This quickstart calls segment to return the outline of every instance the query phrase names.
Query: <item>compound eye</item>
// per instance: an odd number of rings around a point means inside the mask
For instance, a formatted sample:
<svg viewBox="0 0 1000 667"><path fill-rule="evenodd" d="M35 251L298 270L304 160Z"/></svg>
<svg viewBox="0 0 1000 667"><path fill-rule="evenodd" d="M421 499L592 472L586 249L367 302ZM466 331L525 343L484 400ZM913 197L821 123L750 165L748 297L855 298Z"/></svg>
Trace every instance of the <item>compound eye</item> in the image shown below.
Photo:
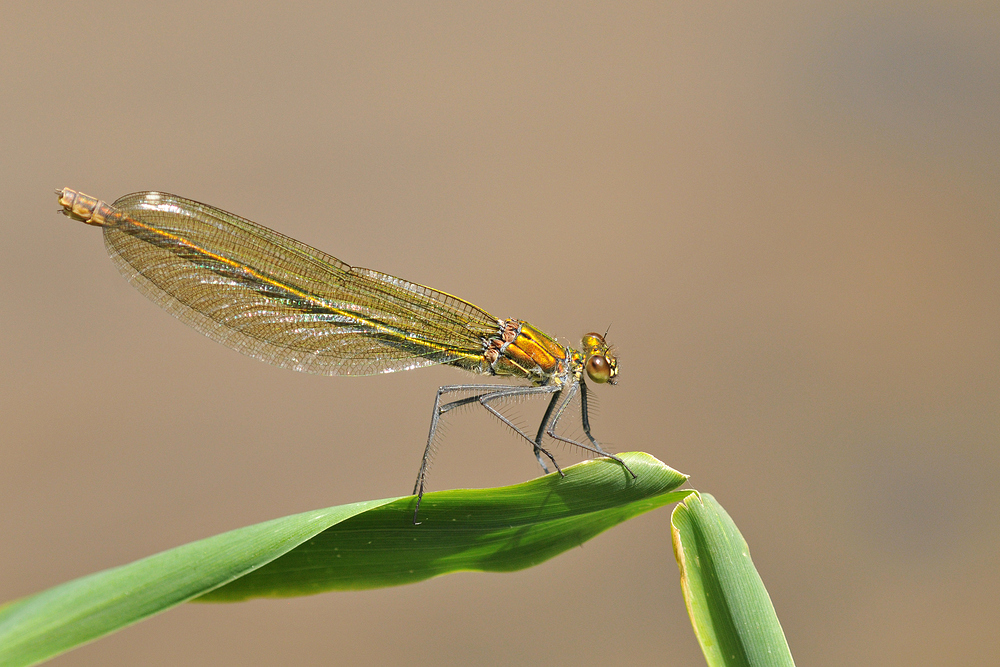
<svg viewBox="0 0 1000 667"><path fill-rule="evenodd" d="M610 364L604 355L594 355L589 357L586 363L586 371L591 380L597 383L607 383L611 378L612 373Z"/></svg>

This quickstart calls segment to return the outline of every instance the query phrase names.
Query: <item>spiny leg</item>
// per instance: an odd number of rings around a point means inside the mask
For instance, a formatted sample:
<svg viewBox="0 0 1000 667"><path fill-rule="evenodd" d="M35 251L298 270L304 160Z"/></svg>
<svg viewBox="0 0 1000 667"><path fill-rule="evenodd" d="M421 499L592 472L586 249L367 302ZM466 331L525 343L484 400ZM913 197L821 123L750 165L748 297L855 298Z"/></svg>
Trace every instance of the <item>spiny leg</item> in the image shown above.
<svg viewBox="0 0 1000 667"><path fill-rule="evenodd" d="M589 412L588 389L582 378L579 384L580 389L581 407L581 417L582 427L586 436L597 449L603 453L606 453L595 438L591 434L589 419Z"/></svg>
<svg viewBox="0 0 1000 667"><path fill-rule="evenodd" d="M580 383L581 403L581 418L583 430L590 441L600 450L604 451L596 439L592 436L590 428L588 410L588 398L587 394L588 390L585 382L581 379ZM605 452L605 455L620 463L632 476L634 480L638 476L618 457L609 453Z"/></svg>
<svg viewBox="0 0 1000 667"><path fill-rule="evenodd" d="M541 445L541 432L555 402L561 391L559 387L551 385L544 385L539 387L529 387L517 386L512 389L480 396L479 401L486 409L532 444L535 455L546 475L549 471L541 456L542 453L550 460L560 475L565 475L551 453ZM488 403L492 401L519 396L547 394L554 393L553 399L549 404L542 422L539 435L534 440L496 409Z"/></svg>
<svg viewBox="0 0 1000 667"><path fill-rule="evenodd" d="M428 438L413 492L417 497L414 513L414 525L418 524L417 515L424 491L429 464L433 449L434 439L441 416L454 408L480 401L482 396L506 390L525 389L519 385L450 385L439 387L436 395ZM480 393L441 405L442 396L457 391L476 391Z"/></svg>
<svg viewBox="0 0 1000 667"><path fill-rule="evenodd" d="M610 458L620 464L634 479L638 477L621 458L605 451L591 434L589 422L586 384L582 378L572 385L565 400L561 403L553 419L546 429L546 433L557 440L578 446L588 451ZM577 387L579 387L581 402L581 418L583 429L592 446L558 435L555 431L556 426L566 409L570 404L576 392Z"/></svg>
<svg viewBox="0 0 1000 667"><path fill-rule="evenodd" d="M541 443L544 436L546 427L563 391L560 392L554 393L548 404L545 412L539 426L534 442L535 446L534 451L539 463L546 474L549 472L547 467L541 457L542 448Z"/></svg>

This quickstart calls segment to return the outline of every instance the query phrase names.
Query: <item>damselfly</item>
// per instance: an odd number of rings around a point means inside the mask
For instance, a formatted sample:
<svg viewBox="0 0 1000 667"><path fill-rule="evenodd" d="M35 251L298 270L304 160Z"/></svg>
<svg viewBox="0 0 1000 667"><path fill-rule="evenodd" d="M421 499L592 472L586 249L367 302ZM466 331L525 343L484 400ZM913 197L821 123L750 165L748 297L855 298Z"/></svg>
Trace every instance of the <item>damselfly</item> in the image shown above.
<svg viewBox="0 0 1000 667"><path fill-rule="evenodd" d="M593 382L615 384L619 365L604 336L591 332L582 338L582 352L565 346L525 321L498 318L457 297L377 271L350 266L336 258L237 215L178 196L156 192L139 192L125 196L110 204L67 188L56 191L65 216L103 228L106 247L118 269L136 288L173 315L230 348L280 367L326 375L370 375L440 364L456 366L472 373L526 380L528 385L458 384L438 388L427 441L414 489L417 515L440 418L450 410L477 402L530 444L542 469L548 473L547 458L561 475L562 471L543 442L544 435L615 460L636 477L619 458L606 452L591 434L585 373ZM506 399L547 395L551 396L535 436L524 431L496 407ZM585 443L558 434L555 429L567 408L578 396Z"/></svg>

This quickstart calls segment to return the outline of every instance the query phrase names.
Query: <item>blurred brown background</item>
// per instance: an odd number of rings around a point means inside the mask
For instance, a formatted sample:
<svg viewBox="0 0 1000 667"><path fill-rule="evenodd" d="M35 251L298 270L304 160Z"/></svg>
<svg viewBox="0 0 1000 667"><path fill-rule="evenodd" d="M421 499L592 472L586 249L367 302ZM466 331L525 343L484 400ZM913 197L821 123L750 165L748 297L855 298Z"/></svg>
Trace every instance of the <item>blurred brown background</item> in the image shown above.
<svg viewBox="0 0 1000 667"><path fill-rule="evenodd" d="M122 280L105 254L99 231L58 216L53 189L67 185L109 200L142 188L173 192L245 215L342 258L457 294L500 316L523 318L568 341L607 327L622 356L621 384L596 388L595 434L618 451L645 450L691 476L691 486L715 494L743 529L799 665L940 665L992 663L998 652L998 450L1000 432L1000 12L995 3L773 3L734 8L728 3L430 3L253 7L230 3L6 3L0 55L0 188L5 209L0 292L4 383L0 389L0 601L10 599L205 536L289 513L409 492L419 461L436 386L471 379L447 367L371 378L320 378L273 368L228 350L172 319ZM669 511L660 509L529 571L505 575L468 573L394 589L232 605L185 605L55 660L64 665L287 664L704 664L685 615L669 539ZM469 410L453 419L430 480L432 489L516 483L538 474L532 454L484 415Z"/></svg>

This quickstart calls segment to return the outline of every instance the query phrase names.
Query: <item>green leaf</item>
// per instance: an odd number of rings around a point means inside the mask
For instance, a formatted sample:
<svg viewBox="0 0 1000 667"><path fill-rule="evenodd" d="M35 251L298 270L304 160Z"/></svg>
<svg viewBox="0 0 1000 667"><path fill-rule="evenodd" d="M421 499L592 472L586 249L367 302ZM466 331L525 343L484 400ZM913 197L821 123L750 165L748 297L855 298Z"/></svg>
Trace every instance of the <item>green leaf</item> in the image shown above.
<svg viewBox="0 0 1000 667"><path fill-rule="evenodd" d="M747 544L730 517L711 495L693 493L674 509L671 523L675 555L680 569L682 588L691 623L710 667L763 666L793 666L794 662L772 604L763 583L752 562Z"/></svg>
<svg viewBox="0 0 1000 667"><path fill-rule="evenodd" d="M0 666L33 664L199 596L202 601L235 601L253 597L302 595L325 591L397 585L461 570L509 571L529 567L554 556L631 517L683 498L689 491L670 493L687 479L648 454L634 453L620 456L637 475L637 480L610 459L598 459L567 468L565 479L553 474L523 484L495 489L446 491L426 494L420 508L420 525L413 525L414 497L370 501L299 514L228 532L70 582L0 607Z"/></svg>

